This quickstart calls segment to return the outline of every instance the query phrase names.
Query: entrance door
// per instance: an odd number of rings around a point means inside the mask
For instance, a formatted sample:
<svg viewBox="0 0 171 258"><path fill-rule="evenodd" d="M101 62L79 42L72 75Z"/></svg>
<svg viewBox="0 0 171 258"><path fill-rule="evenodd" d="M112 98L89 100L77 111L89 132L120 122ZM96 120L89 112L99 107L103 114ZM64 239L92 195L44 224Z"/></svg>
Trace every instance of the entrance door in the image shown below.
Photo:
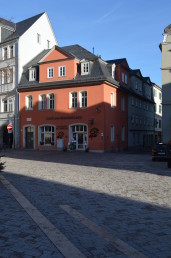
<svg viewBox="0 0 171 258"><path fill-rule="evenodd" d="M79 150L83 150L84 148L84 134L82 133L77 133L77 139L78 137L77 144L77 149Z"/></svg>
<svg viewBox="0 0 171 258"><path fill-rule="evenodd" d="M87 131L88 131L87 126L88 125L82 124L75 124L77 125L72 125L70 128L70 143L75 144L75 149L78 150L85 150L88 146Z"/></svg>
<svg viewBox="0 0 171 258"><path fill-rule="evenodd" d="M28 149L33 149L34 147L34 131L33 127L29 126L30 127L26 127L25 130L25 148Z"/></svg>

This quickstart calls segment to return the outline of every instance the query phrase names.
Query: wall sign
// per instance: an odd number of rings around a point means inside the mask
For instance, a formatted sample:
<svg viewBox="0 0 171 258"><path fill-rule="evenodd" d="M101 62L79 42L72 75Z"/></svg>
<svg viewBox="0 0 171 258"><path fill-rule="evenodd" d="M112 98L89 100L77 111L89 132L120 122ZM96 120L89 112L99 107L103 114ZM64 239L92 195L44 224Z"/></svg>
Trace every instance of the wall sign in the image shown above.
<svg viewBox="0 0 171 258"><path fill-rule="evenodd" d="M62 117L64 116L58 117L54 117L56 116L52 117L46 117L47 120L62 120L75 119L80 119L83 117L81 116L66 116Z"/></svg>

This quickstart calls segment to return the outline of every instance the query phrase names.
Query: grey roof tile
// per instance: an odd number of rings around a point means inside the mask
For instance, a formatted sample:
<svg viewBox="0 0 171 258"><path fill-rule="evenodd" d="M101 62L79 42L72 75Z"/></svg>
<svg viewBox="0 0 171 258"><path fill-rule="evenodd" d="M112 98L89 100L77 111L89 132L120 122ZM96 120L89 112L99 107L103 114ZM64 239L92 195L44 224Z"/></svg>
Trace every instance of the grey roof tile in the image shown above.
<svg viewBox="0 0 171 258"><path fill-rule="evenodd" d="M77 58L81 60L84 59L89 60L93 60L97 59L97 56L90 52L84 48L77 44L75 45L73 45L61 47L63 49L67 52L71 54Z"/></svg>
<svg viewBox="0 0 171 258"><path fill-rule="evenodd" d="M11 21L9 21L3 18L0 18L0 23L3 25L12 27L14 30L16 26L16 24Z"/></svg>
<svg viewBox="0 0 171 258"><path fill-rule="evenodd" d="M20 84L27 84L29 81L29 72L28 68L32 67L36 67L36 66L38 67L38 62L51 50L47 49L49 50L44 50L40 53L28 63L23 67L23 71L22 76L20 82ZM38 70L38 68L36 69Z"/></svg>
<svg viewBox="0 0 171 258"><path fill-rule="evenodd" d="M16 29L14 33L7 38L2 42L1 43L1 44L17 38L21 36L36 22L44 13L44 12L42 13L37 15L29 18L20 22L16 23Z"/></svg>
<svg viewBox="0 0 171 258"><path fill-rule="evenodd" d="M124 61L126 61L126 58L122 58L118 59L108 60L106 62L110 64L114 64L118 65L122 63Z"/></svg>

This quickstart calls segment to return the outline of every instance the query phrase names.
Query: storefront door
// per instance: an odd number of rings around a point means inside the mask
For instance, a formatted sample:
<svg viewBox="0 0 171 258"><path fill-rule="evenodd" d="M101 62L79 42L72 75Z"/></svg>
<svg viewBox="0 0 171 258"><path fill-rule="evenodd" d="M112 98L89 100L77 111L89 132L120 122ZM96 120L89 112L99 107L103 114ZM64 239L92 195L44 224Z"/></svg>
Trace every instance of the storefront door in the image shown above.
<svg viewBox="0 0 171 258"><path fill-rule="evenodd" d="M78 124L76 125L72 125L70 129L71 131L70 138L70 142L74 144L75 144L75 149L78 150L84 150L88 147L87 136L87 125Z"/></svg>
<svg viewBox="0 0 171 258"><path fill-rule="evenodd" d="M77 149L80 150L84 150L84 134L82 133L77 133Z"/></svg>
<svg viewBox="0 0 171 258"><path fill-rule="evenodd" d="M34 147L34 131L33 127L29 126L30 127L26 127L25 130L25 145L26 149L33 149Z"/></svg>

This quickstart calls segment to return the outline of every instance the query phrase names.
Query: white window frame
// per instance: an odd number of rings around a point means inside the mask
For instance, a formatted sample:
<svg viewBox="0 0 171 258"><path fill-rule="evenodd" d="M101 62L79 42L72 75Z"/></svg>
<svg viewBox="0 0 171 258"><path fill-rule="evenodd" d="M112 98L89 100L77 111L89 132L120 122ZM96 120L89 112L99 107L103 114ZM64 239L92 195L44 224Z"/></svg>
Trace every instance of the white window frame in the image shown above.
<svg viewBox="0 0 171 258"><path fill-rule="evenodd" d="M116 65L114 63L112 66L112 78L115 79L115 71Z"/></svg>
<svg viewBox="0 0 171 258"><path fill-rule="evenodd" d="M1 110L5 113L9 112L8 111L8 100L6 99L2 101L3 105L3 109L2 107L3 110Z"/></svg>
<svg viewBox="0 0 171 258"><path fill-rule="evenodd" d="M55 144L55 126L51 124L47 124L43 125L40 125L39 127L39 147L40 145L43 146L54 146ZM50 135L51 141L50 143L46 143L46 135L48 134ZM45 127L51 127L51 130L46 130L47 128ZM43 128L45 130L40 130ZM42 138L45 138L43 140L42 142L42 140ZM43 133L44 137L42 137L42 136ZM41 142L44 144L40 144Z"/></svg>
<svg viewBox="0 0 171 258"><path fill-rule="evenodd" d="M39 110L46 110L47 108L47 99L46 94L42 94L40 95L39 96Z"/></svg>
<svg viewBox="0 0 171 258"><path fill-rule="evenodd" d="M160 91L159 93L159 99L161 100L162 99L162 95Z"/></svg>
<svg viewBox="0 0 171 258"><path fill-rule="evenodd" d="M14 110L14 103L13 98L9 98L7 102L8 102L8 103L7 107L8 105L7 109L8 107L8 112L13 112Z"/></svg>
<svg viewBox="0 0 171 258"><path fill-rule="evenodd" d="M87 91L80 91L79 94L79 98L80 108L87 108L88 106L88 95ZM86 96L83 95L86 94Z"/></svg>
<svg viewBox="0 0 171 258"><path fill-rule="evenodd" d="M159 104L159 112L161 115L162 111L162 106L163 105Z"/></svg>
<svg viewBox="0 0 171 258"><path fill-rule="evenodd" d="M69 94L69 108L78 108L78 93L75 91L71 92ZM73 94L76 94L76 96L73 96Z"/></svg>
<svg viewBox="0 0 171 258"><path fill-rule="evenodd" d="M35 68L31 68L30 70L29 68L29 81L35 81L36 79L36 69Z"/></svg>
<svg viewBox="0 0 171 258"><path fill-rule="evenodd" d="M86 75L90 73L90 66L89 62L84 62L82 63L81 64L81 75Z"/></svg>
<svg viewBox="0 0 171 258"><path fill-rule="evenodd" d="M48 67L47 70L47 78L54 78L54 67Z"/></svg>
<svg viewBox="0 0 171 258"><path fill-rule="evenodd" d="M111 100L111 107L113 110L115 106L115 102L114 97L115 97L114 92L111 92L110 96Z"/></svg>
<svg viewBox="0 0 171 258"><path fill-rule="evenodd" d="M54 93L49 93L47 96L47 109L52 110L54 110L55 106L55 97Z"/></svg>
<svg viewBox="0 0 171 258"><path fill-rule="evenodd" d="M14 50L14 45L10 45L9 48L9 54L10 58L12 58L16 55L13 54L15 53Z"/></svg>
<svg viewBox="0 0 171 258"><path fill-rule="evenodd" d="M8 58L8 47L6 46L7 47L3 47L3 60L7 60Z"/></svg>
<svg viewBox="0 0 171 258"><path fill-rule="evenodd" d="M66 75L66 66L59 66L58 69L58 77L65 77Z"/></svg>
<svg viewBox="0 0 171 258"><path fill-rule="evenodd" d="M33 110L33 96L31 95L29 95L25 97L25 109L29 111L32 110Z"/></svg>

